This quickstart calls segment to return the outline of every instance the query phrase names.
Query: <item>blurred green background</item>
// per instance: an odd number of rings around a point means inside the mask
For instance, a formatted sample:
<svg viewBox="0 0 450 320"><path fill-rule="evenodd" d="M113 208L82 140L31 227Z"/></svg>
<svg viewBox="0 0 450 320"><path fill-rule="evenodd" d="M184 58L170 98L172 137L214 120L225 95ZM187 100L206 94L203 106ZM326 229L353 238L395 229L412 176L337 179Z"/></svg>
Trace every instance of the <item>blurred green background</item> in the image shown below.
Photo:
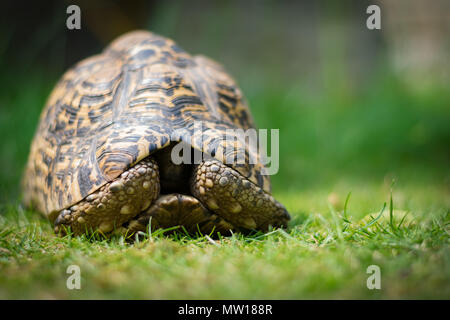
<svg viewBox="0 0 450 320"><path fill-rule="evenodd" d="M449 210L450 206L450 99L449 80L450 2L442 0L344 1L55 1L22 3L14 0L2 4L0 26L0 253L0 297L13 298L235 298L450 298ZM184 240L162 239L129 246L118 240L98 242L54 237L49 224L33 212L24 212L20 206L20 180L40 113L51 90L64 71L82 59L99 52L113 39L125 32L140 28L150 30L173 39L189 53L206 55L222 63L238 83L246 96L258 127L280 129L280 170L272 178L274 196L287 207L293 218L287 233L270 233L262 238L229 238L214 246L205 238ZM409 212L418 224L381 224L371 230L360 228L359 219L380 209L388 201L393 180L395 213ZM64 288L68 264L81 264L84 274L83 291L69 291ZM366 286L366 267L374 262L383 269L383 291L369 291ZM81 30L67 30L66 25L66 7L74 3L81 7ZM381 30L368 30L366 8L374 3L381 7ZM351 222L341 212L348 192L352 193L347 214Z"/></svg>
<svg viewBox="0 0 450 320"><path fill-rule="evenodd" d="M172 38L190 53L207 55L222 63L238 82L247 98L259 128L280 128L280 171L273 179L275 192L322 189L330 189L343 181L349 184L360 182L390 183L394 178L400 183L413 183L424 188L432 182L449 191L450 102L448 57L449 49L449 3L444 1L433 1L423 10L426 1L376 2L382 10L382 30L366 29L366 8L372 1L231 1L223 2L197 1L182 2L170 1L95 1L78 1L82 14L82 30L69 30L65 27L67 2L50 1L27 4L8 2L2 11L0 45L0 199L2 203L16 200L20 193L18 184L40 112L53 86L65 70L81 59L101 51L112 39L129 30L144 28Z"/></svg>

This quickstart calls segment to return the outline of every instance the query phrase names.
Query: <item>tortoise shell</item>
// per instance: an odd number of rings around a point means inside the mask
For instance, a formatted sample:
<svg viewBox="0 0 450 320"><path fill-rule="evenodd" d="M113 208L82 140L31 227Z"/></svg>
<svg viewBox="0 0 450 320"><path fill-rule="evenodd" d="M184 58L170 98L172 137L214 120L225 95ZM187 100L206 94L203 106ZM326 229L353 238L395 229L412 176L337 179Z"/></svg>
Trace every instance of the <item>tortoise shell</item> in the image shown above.
<svg viewBox="0 0 450 320"><path fill-rule="evenodd" d="M191 56L170 39L145 31L134 31L120 37L111 43L101 54L85 59L66 72L54 88L41 115L39 124L31 146L31 150L23 179L24 201L32 204L52 220L57 212L80 201L143 159L173 142L182 141L222 162L229 139L225 139L228 129L245 129L254 128L253 120L246 102L235 82L219 64L203 56ZM258 156L236 137L235 150L244 151L246 159L245 164L231 164L239 173L266 191L270 193L270 182L267 175L261 175L263 168ZM201 121L203 128L202 135L195 134L195 123ZM253 164L248 161L249 155L259 160ZM188 134L179 134L181 128Z"/></svg>

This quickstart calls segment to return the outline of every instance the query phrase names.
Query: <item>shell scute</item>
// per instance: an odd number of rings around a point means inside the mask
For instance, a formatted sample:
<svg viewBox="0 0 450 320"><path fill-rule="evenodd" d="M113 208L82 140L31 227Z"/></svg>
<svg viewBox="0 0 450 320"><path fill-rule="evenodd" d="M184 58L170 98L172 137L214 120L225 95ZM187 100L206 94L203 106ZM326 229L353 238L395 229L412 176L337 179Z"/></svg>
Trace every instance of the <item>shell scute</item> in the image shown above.
<svg viewBox="0 0 450 320"><path fill-rule="evenodd" d="M173 41L146 31L136 31L124 35L112 42L101 54L85 59L66 72L53 90L41 115L39 125L32 143L29 157L23 180L25 202L34 204L38 210L51 217L57 212L74 204L86 197L149 155L167 146L174 141L182 141L224 162L226 147L226 130L240 128L245 130L255 126L244 97L234 81L219 64L203 56L191 56ZM260 175L262 166L259 162L255 164L235 165L236 170L253 182L270 191L269 177ZM244 152L247 159L252 151L236 141L239 150ZM201 121L204 129L200 135L195 129L195 123Z"/></svg>

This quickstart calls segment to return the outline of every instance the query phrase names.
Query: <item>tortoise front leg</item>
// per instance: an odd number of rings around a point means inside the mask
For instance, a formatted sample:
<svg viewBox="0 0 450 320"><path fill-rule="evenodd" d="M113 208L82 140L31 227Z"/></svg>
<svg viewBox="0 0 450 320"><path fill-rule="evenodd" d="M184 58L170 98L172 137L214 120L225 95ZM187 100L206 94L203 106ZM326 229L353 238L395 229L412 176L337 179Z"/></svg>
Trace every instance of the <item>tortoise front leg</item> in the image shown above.
<svg viewBox="0 0 450 320"><path fill-rule="evenodd" d="M238 228L253 229L267 231L270 225L274 227L286 227L290 217L284 206L258 186L248 180L235 170L225 165L217 160L208 160L203 162L195 168L191 180L191 192L197 198L208 208Z"/></svg>
<svg viewBox="0 0 450 320"><path fill-rule="evenodd" d="M149 207L158 196L160 191L159 174L158 166L155 160L150 158L146 158L115 179L81 201L69 208L61 211L54 222L54 232L64 235L67 231L69 226L74 235L79 235L83 233L90 233L97 230L105 234L111 232L115 228L119 228L121 225Z"/></svg>

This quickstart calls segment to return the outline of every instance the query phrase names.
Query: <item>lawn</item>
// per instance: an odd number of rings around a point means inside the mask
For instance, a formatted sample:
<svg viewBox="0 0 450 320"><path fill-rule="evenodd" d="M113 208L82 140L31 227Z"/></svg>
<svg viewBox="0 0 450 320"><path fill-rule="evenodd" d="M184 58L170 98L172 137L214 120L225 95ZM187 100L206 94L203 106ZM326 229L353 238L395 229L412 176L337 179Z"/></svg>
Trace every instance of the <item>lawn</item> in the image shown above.
<svg viewBox="0 0 450 320"><path fill-rule="evenodd" d="M354 298L372 299L387 298L449 298L448 212L439 208L432 212L409 209L406 203L412 198L424 196L419 190L407 189L401 192L407 210L393 210L393 220L391 224L389 204L381 216L376 212L362 221L353 217L353 206L371 208L368 204L381 197L382 192L374 185L350 196L345 214L326 204L326 194L319 192L303 192L279 196L293 214L292 226L286 231L278 230L246 237L238 235L213 241L206 236L191 238L181 234L167 238L160 232L148 235L137 243L129 244L120 237L107 240L70 237L58 238L54 236L48 223L34 213L10 207L1 221L0 238L1 254L0 298L24 298L51 299L58 298L218 299L243 299ZM68 265L79 265L81 272L81 290L68 290L66 285ZM378 265L381 271L381 290L369 290L365 284L369 276L366 272L368 265ZM431 188L425 198L438 200L439 190ZM412 207L421 207L413 203Z"/></svg>
<svg viewBox="0 0 450 320"><path fill-rule="evenodd" d="M6 71L2 76L3 88L0 115L0 299L120 298L155 299L268 299L351 298L374 299L407 298L450 298L449 197L449 91L435 87L420 91L409 90L399 79L383 71L366 88L358 91L324 90L324 94L310 93L301 85L277 86L270 82L243 80L243 90L246 94L259 127L280 129L280 172L272 178L275 197L286 206L292 217L289 228L244 236L236 234L231 237L213 240L206 235L189 237L181 233L167 237L161 230L147 235L133 244L118 236L108 239L80 237L55 237L47 221L40 215L21 206L19 183L29 146L40 111L58 75L47 74L43 82L39 70L26 74ZM81 272L81 290L70 290L66 288L67 268L71 265L79 265ZM381 289L369 290L366 284L369 276L366 269L371 265L379 265L381 273Z"/></svg>

